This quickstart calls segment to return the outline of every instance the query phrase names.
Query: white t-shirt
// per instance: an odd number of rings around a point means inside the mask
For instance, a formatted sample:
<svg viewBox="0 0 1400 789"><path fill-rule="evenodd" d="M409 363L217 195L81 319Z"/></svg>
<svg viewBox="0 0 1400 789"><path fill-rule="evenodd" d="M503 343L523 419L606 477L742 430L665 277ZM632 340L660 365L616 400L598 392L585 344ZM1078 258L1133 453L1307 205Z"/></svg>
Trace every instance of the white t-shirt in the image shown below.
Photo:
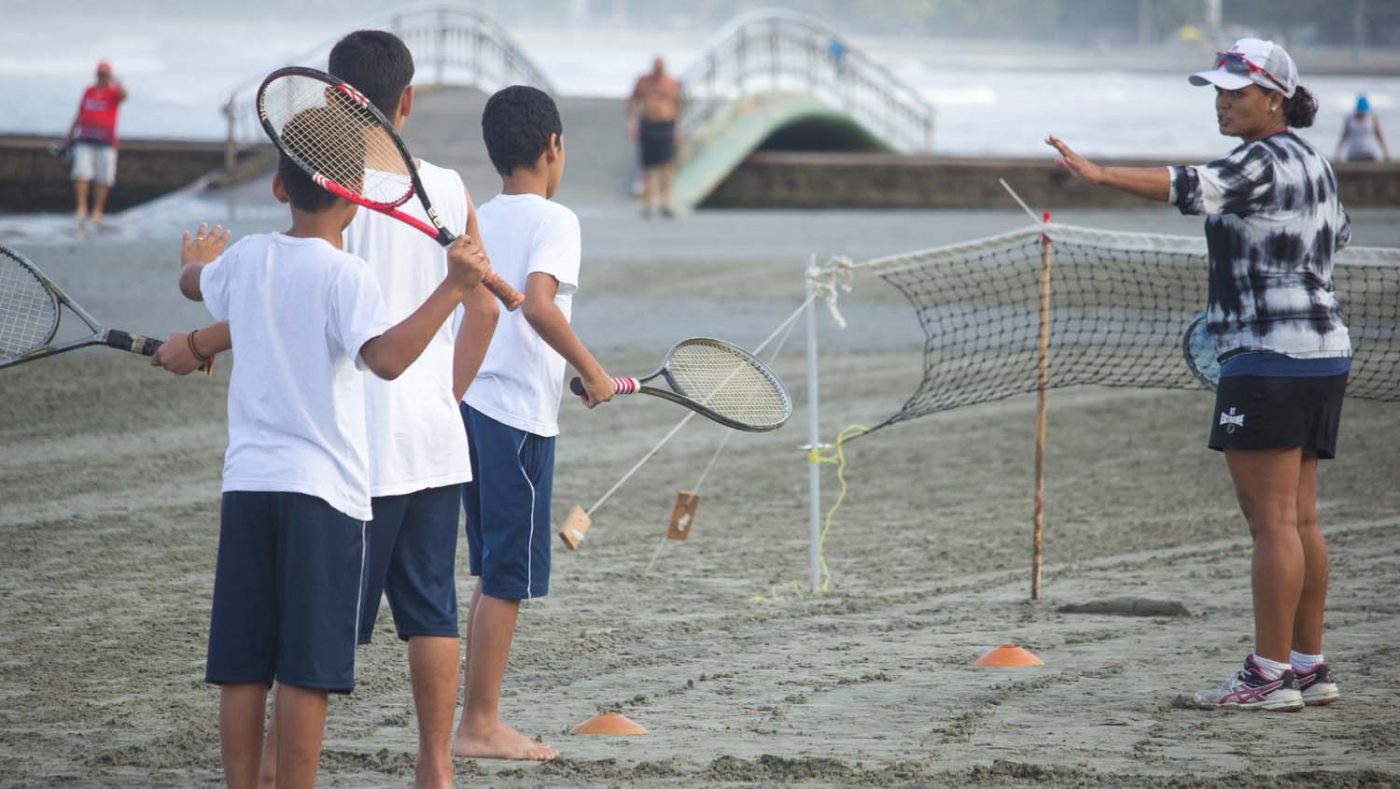
<svg viewBox="0 0 1400 789"><path fill-rule="evenodd" d="M394 382L366 375L365 392L372 496L392 496L469 481L471 474L466 435L452 386L453 353L455 332L451 321L445 321L418 359ZM421 232L378 212L361 209L343 234L345 250L367 261L387 304L389 319L396 323L410 316L439 285L447 273L446 250ZM467 201L464 183L455 171L420 162L419 174L426 192L444 225L456 233L464 233L467 221ZM419 202L413 198L400 209L425 222L429 221Z"/></svg>
<svg viewBox="0 0 1400 789"><path fill-rule="evenodd" d="M295 492L319 497L338 510L362 522L372 519L364 404L364 379L359 352L364 343L392 327L381 294L365 262L319 239L295 238L276 233L244 237L201 271L200 284L204 302L215 319L229 323L235 357L228 397L229 442L223 474L223 491Z"/></svg>
<svg viewBox="0 0 1400 789"><path fill-rule="evenodd" d="M562 394L565 360L538 335L520 310L512 312L503 311L480 370L464 398L468 405L493 419L529 433L547 437L559 434L557 419ZM498 195L477 209L482 244L492 266L505 281L524 292L528 275L535 272L549 273L559 282L555 302L567 320L571 316L572 295L577 291L581 254L581 233L578 219L570 209L534 194Z"/></svg>

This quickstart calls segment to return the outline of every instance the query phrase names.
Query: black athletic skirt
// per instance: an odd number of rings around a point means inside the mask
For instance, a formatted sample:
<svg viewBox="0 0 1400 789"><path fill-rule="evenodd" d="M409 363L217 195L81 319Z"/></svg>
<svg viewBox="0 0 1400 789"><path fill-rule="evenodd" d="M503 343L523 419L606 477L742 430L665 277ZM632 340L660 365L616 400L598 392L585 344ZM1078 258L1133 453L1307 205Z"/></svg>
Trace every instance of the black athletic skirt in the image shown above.
<svg viewBox="0 0 1400 789"><path fill-rule="evenodd" d="M1246 375L1222 377L1218 385L1209 445L1214 450L1281 448L1300 446L1315 453L1319 459L1335 458L1340 416L1349 374L1314 377L1297 377Z"/></svg>

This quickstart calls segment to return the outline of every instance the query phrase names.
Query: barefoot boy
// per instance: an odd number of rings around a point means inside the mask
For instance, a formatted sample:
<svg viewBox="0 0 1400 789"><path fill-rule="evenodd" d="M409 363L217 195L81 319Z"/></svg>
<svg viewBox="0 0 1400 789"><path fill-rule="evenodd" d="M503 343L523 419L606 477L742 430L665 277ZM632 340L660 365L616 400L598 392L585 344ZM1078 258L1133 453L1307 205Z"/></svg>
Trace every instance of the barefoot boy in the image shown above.
<svg viewBox="0 0 1400 789"><path fill-rule="evenodd" d="M355 205L331 196L284 157L274 180L274 194L291 205L292 224L288 232L248 236L219 255L228 233L187 235L182 251L181 292L192 300L202 300L216 319L227 322L236 356L229 392L229 446L224 467L220 538L205 681L221 685L220 728L225 778L231 788L253 787L257 783L267 688L277 680L277 786L313 787L321 745L328 692L348 693L352 687L366 563L365 524L371 517L368 442L365 425L364 368L385 379L396 379L423 352L458 305L477 286L486 264L481 250L465 235L449 252L446 275L416 310L395 325L366 263L341 250L341 234L357 212Z"/></svg>
<svg viewBox="0 0 1400 789"><path fill-rule="evenodd" d="M490 159L503 180L502 193L478 208L482 242L500 276L527 295L521 311L502 316L462 407L474 476L464 491L471 574L478 577L468 619L464 708L453 746L456 755L483 758L547 760L557 752L504 724L497 715L500 690L521 599L547 595L550 560L550 506L554 445L566 361L582 374L590 407L613 397L613 382L572 331L569 324L572 296L577 291L581 249L579 221L572 211L550 200L559 185L565 164L561 120L553 99L537 89L514 85L491 96L482 115L483 134Z"/></svg>

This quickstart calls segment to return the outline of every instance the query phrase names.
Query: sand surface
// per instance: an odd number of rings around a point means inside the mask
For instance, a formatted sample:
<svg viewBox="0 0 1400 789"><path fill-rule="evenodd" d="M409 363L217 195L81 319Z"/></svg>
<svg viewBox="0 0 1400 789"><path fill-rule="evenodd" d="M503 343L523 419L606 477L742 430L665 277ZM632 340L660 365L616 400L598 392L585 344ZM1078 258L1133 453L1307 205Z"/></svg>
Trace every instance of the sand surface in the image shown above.
<svg viewBox="0 0 1400 789"><path fill-rule="evenodd" d="M1077 389L1050 396L1045 599L1028 602L1034 401L1022 397L930 417L849 444L849 492L825 542L829 591L807 594L805 410L774 434L734 435L705 483L691 540L660 544L676 489L693 487L726 431L696 419L600 509L584 548L573 554L556 541L551 596L525 605L505 687L502 711L513 724L558 746L564 757L548 766L458 761L459 786L1041 785L1056 786L1351 786L1400 784L1400 540L1400 406L1348 401L1338 457L1321 471L1321 511L1333 558L1326 652L1341 679L1342 702L1286 717L1186 710L1182 697L1226 678L1249 649L1248 539L1219 456L1204 447L1211 404L1207 393ZM212 379L161 375L127 354L93 351L26 365L0 373L0 786L184 786L218 783L217 692L201 683L215 548L228 360ZM630 208L604 202L581 205L587 254L575 325L614 372L647 372L676 337L709 333L753 346L800 303L800 268L808 252L869 256L1018 227L1019 211L697 215L677 224L643 223ZM889 415L918 381L921 338L909 307L881 282L862 281L844 304L853 326L841 332L822 313L822 435ZM96 315L117 326L154 333L201 324L206 316L175 294L173 244L137 231L21 247ZM404 649L382 613L374 643L360 652L356 693L332 701L320 781L326 786L407 786L416 740ZM557 524L573 504L590 505L685 413L651 399L589 411L564 403L553 509ZM644 738L585 738L566 731L598 710L621 711L651 730ZM1024 645L1045 660L1041 668L992 671L971 666L977 655L1004 641ZM1192 232L1166 212L1096 213L1079 220L1107 226ZM806 401L799 331L775 363L799 404ZM1394 243L1394 214L1360 216L1358 243ZM273 209L244 212L240 233L276 226ZM825 504L836 501L834 469L826 469Z"/></svg>

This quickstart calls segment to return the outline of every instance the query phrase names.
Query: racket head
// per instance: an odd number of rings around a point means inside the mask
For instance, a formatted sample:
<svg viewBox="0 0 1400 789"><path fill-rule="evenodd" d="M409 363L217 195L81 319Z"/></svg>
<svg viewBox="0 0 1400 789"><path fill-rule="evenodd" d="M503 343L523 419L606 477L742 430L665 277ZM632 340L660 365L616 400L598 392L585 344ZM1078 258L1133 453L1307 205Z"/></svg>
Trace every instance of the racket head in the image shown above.
<svg viewBox="0 0 1400 789"><path fill-rule="evenodd" d="M0 359L24 356L49 344L56 334L60 322L59 299L47 280L32 263L14 250L0 246Z"/></svg>
<svg viewBox="0 0 1400 789"><path fill-rule="evenodd" d="M343 80L311 67L291 66L272 71L259 86L256 101L259 120L270 139L280 151L321 185L339 196L373 209L390 210L405 203L420 189L412 157L387 118L366 97Z"/></svg>
<svg viewBox="0 0 1400 789"><path fill-rule="evenodd" d="M1205 311L1196 315L1183 334L1182 343L1183 355L1188 368L1205 387L1213 391L1217 388L1220 372L1213 339L1207 329Z"/></svg>
<svg viewBox="0 0 1400 789"><path fill-rule="evenodd" d="M778 429L790 419L792 412L791 399L777 375L755 356L737 345L719 339L702 337L683 340L669 350L659 370L643 381L664 378L671 390L645 385L641 391L678 402L717 422L738 430L760 432Z"/></svg>

